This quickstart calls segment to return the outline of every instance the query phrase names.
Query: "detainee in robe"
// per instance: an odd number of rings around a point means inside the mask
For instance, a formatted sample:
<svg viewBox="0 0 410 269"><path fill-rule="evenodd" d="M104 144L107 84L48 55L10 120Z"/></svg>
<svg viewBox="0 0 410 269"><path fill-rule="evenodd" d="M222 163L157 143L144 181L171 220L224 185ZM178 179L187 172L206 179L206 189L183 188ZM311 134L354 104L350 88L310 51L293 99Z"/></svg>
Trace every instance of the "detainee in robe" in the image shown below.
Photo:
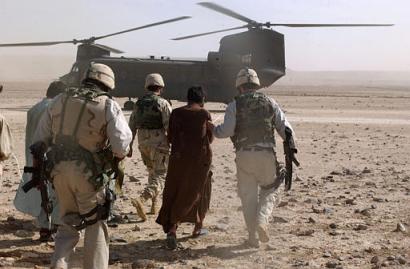
<svg viewBox="0 0 410 269"><path fill-rule="evenodd" d="M170 118L168 134L168 139L171 145L171 152L163 196L163 202L156 222L163 226L164 233L167 233L167 247L173 249L177 247L176 233L178 225L183 222L189 222L195 224L193 232L193 236L199 236L207 231L203 228L203 222L210 203L211 191L211 177L212 173L210 170L212 159L212 153L210 145L213 139L212 132L208 127L207 122L212 120L210 114L207 110L203 108L205 95L204 90L200 87L191 87L188 91L188 105L173 110Z"/></svg>

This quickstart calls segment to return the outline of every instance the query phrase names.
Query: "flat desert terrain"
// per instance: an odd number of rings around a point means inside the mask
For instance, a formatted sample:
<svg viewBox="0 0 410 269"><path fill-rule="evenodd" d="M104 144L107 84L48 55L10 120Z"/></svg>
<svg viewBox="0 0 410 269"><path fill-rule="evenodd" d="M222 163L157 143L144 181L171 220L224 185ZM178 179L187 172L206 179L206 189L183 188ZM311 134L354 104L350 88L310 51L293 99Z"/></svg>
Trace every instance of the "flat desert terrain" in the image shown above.
<svg viewBox="0 0 410 269"><path fill-rule="evenodd" d="M301 167L294 170L294 182L292 191L285 193L282 185L280 199L272 215L269 228L271 240L257 249L246 248L243 243L247 236L239 199L236 193L236 172L233 147L229 139L214 140L213 181L211 208L204 222L210 234L196 239L190 237L192 226L184 223L179 229L180 247L175 251L165 250L162 228L154 222L156 216L150 216L147 222L140 222L130 201L146 184L147 173L138 153L126 161L126 175L124 193L116 203L122 217L122 223L110 229L111 241L110 250L111 262L110 268L358 268L410 268L410 87L376 85L371 86L329 85L276 85L264 90L281 105L296 132ZM48 83L4 82L5 89L0 96L0 111L10 123L15 140L15 152L20 168L19 172L15 160L6 160L3 181L0 187L0 264L7 268L47 268L54 247L53 243L38 243L38 234L32 218L15 211L13 201L24 163L24 136L27 110L43 97ZM225 104L209 103L205 107L210 110L216 123L221 121ZM282 140L277 136L278 160L283 161ZM82 242L77 249L75 259L81 268ZM181 102L173 102L173 106L181 106ZM117 99L122 104L126 99ZM127 118L131 112L125 112Z"/></svg>

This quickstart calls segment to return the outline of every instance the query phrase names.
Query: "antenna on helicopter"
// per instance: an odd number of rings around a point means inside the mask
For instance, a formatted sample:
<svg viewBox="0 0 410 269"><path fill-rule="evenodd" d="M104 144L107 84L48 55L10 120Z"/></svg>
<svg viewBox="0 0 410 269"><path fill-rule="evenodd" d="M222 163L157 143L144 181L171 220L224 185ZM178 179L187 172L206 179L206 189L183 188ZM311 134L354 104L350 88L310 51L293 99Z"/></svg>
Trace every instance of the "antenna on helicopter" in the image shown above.
<svg viewBox="0 0 410 269"><path fill-rule="evenodd" d="M273 23L269 22L261 23L253 20L234 11L217 4L210 2L200 2L197 4L207 8L247 23L246 25L225 29L208 32L174 38L171 40L181 40L203 36L217 33L247 28L250 30L253 29L260 29L264 27L270 28L275 26L290 27L298 28L321 27L375 27L388 26L392 26L395 24L311 24L277 23Z"/></svg>
<svg viewBox="0 0 410 269"><path fill-rule="evenodd" d="M34 42L16 43L0 44L0 47L13 47L34 46L48 46L60 44L87 44L95 46L114 53L124 53L117 49L104 45L93 43L97 40L134 31L156 26L160 25L174 22L191 18L190 16L182 16L166 20L145 25L117 32L99 36L95 37L91 37L84 39L77 39L61 41Z"/></svg>

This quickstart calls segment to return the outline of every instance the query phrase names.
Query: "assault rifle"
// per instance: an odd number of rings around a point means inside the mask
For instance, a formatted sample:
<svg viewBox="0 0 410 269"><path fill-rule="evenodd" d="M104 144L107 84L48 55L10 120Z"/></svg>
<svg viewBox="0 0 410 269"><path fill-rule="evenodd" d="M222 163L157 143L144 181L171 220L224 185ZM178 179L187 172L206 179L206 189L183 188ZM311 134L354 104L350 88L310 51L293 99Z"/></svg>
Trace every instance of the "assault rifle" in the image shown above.
<svg viewBox="0 0 410 269"><path fill-rule="evenodd" d="M47 145L43 142L38 142L30 146L30 151L33 156L33 160L35 164L31 167L25 166L24 169L24 173L28 173L32 174L32 179L28 182L22 186L23 191L26 193L35 187L39 189L41 196L41 206L45 212L50 225L51 225L50 218L51 213L53 209L53 205L49 199L48 192L48 179L49 177L46 171L46 158L45 154L47 150Z"/></svg>
<svg viewBox="0 0 410 269"><path fill-rule="evenodd" d="M292 131L290 128L286 127L285 129L285 133L286 137L283 143L284 147L285 161L286 168L285 185L285 191L289 191L291 189L292 183L293 163L299 168L300 164L295 155L297 152L292 135Z"/></svg>

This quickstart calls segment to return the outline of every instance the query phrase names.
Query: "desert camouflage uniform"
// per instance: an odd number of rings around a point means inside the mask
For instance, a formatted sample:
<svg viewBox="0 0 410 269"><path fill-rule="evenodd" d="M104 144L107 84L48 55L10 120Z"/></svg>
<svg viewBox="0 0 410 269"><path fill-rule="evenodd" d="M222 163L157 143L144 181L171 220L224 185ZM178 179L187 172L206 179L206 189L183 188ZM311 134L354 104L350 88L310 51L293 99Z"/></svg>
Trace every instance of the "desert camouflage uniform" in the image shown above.
<svg viewBox="0 0 410 269"><path fill-rule="evenodd" d="M79 89L70 89L65 93L56 97L48 107L41 119L33 140L47 142L52 148L49 157L54 164L51 175L60 205L60 213L63 225L59 226L55 242L55 250L52 259L52 268L67 268L70 264L70 256L74 253L75 247L80 238L80 232L73 228L69 217L74 215L76 220L104 203L106 198L107 191L104 178L95 176L103 172L102 168L104 164L96 154L109 144L115 157L122 158L127 154L132 135L124 116L118 104L110 98L95 85L87 84ZM105 220L97 218L95 211L92 215L86 216L85 220L90 222L85 228L83 268L104 269L108 268L108 260L109 254L108 245L109 241L107 224ZM82 92L87 92L91 97L86 97Z"/></svg>
<svg viewBox="0 0 410 269"><path fill-rule="evenodd" d="M158 195L162 192L164 185L165 177L167 170L169 151L169 146L166 135L168 127L171 110L171 107L168 101L152 92L149 92L138 101L134 110L130 117L129 125L134 135L137 132L138 140L138 147L140 151L142 159L148 171L148 184L143 191L141 197L146 200L151 199L155 200Z"/></svg>
<svg viewBox="0 0 410 269"><path fill-rule="evenodd" d="M231 137L236 151L236 161L238 184L238 193L242 203L244 217L249 234L249 241L258 242L256 238L256 231L259 231L258 227L266 227L275 204L278 194L277 174L278 164L276 157L274 132L275 128L281 137L285 139L285 127L291 127L277 103L272 99L260 93L254 91L238 95L227 107L223 124L215 127L214 132L215 137L220 138ZM268 241L267 233L264 236L263 241ZM261 240L261 234L259 236Z"/></svg>

